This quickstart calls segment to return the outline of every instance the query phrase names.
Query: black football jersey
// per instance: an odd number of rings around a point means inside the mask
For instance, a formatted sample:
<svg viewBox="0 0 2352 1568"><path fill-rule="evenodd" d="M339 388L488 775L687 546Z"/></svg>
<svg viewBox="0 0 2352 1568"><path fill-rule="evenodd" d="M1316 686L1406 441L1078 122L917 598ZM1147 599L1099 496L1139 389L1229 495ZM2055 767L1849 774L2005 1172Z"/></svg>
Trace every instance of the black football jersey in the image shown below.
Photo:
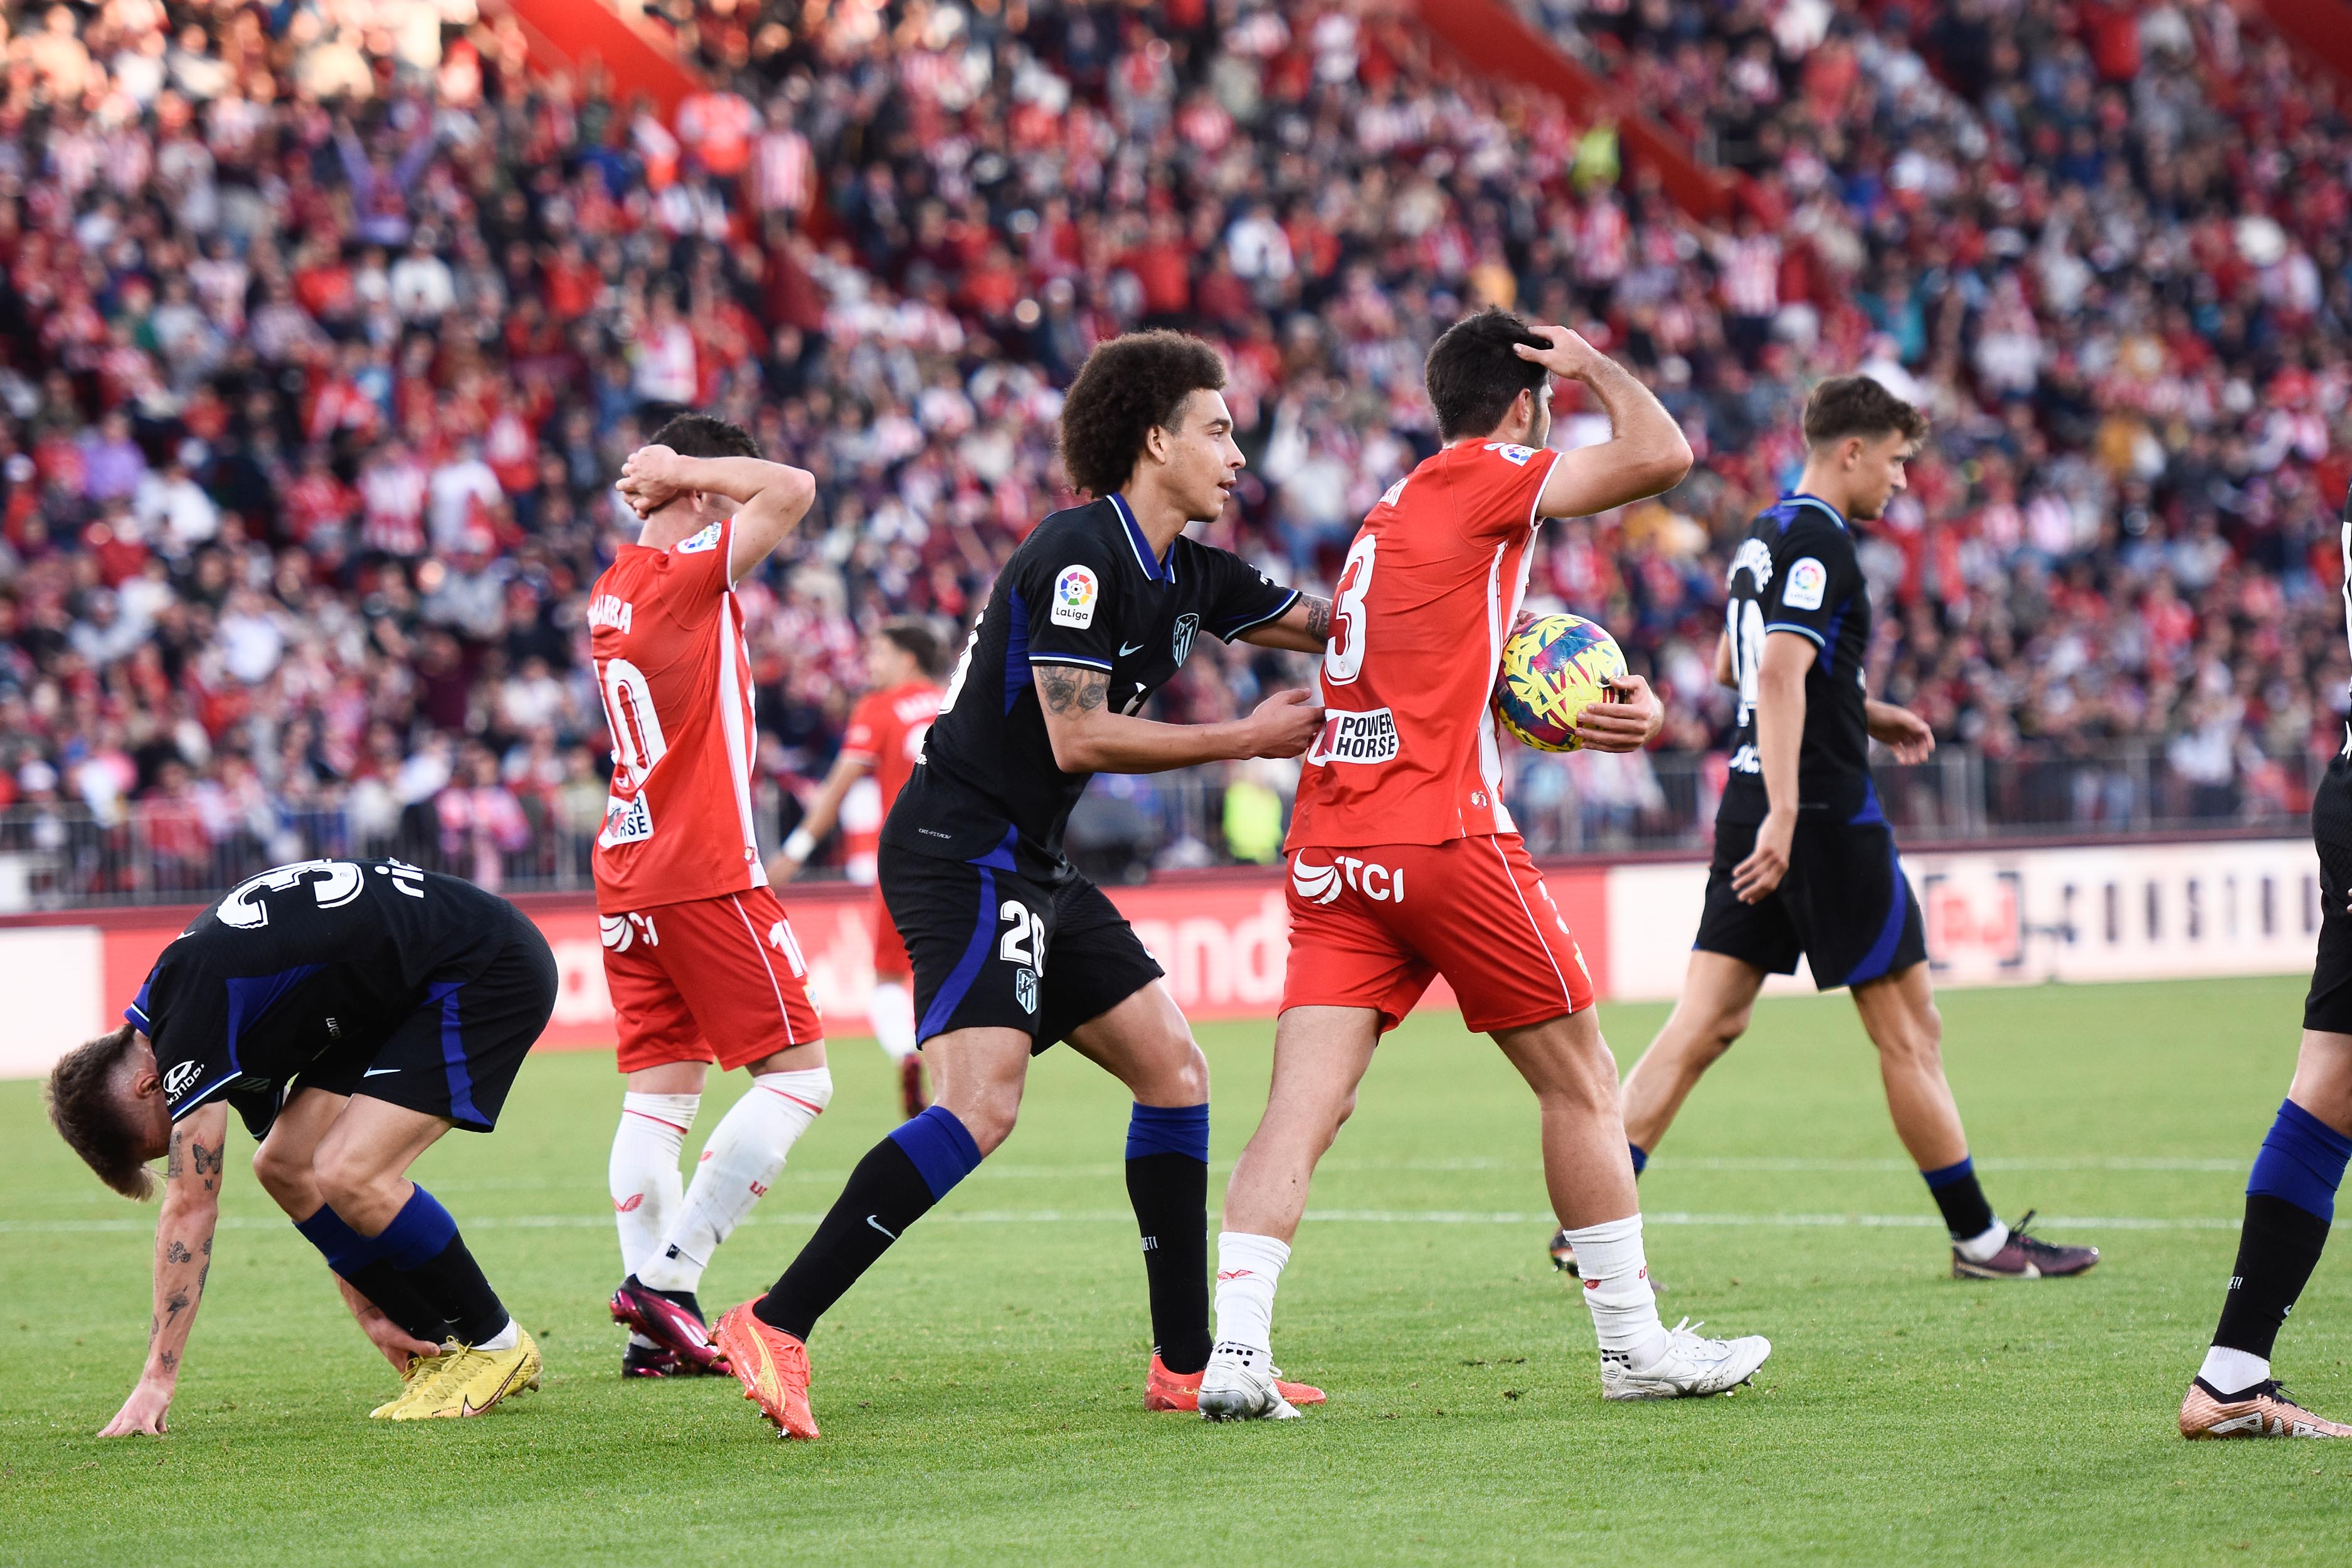
<svg viewBox="0 0 2352 1568"><path fill-rule="evenodd" d="M1055 763L1032 669L1038 665L1069 665L1108 674L1108 704L1131 715L1181 667L1202 632L1227 641L1285 613L1297 597L1232 553L1181 535L1158 557L1122 498L1116 495L1046 516L1008 560L971 631L917 767L884 824L883 843L934 858L980 861L1049 882L1066 874L1062 843L1065 825L1092 774L1064 773Z"/></svg>
<svg viewBox="0 0 2352 1568"><path fill-rule="evenodd" d="M1718 821L1761 822L1769 813L1755 723L1759 671L1765 638L1775 631L1801 635L1816 645L1817 656L1806 677L1806 708L1799 764L1799 808L1848 821L1875 813L1869 771L1864 668L1871 633L1871 603L1849 525L1836 509L1814 497L1792 493L1755 519L1735 554L1727 576L1727 626L1738 699L1735 737Z"/></svg>
<svg viewBox="0 0 2352 1568"><path fill-rule="evenodd" d="M459 879L425 871L399 861L319 860L285 865L248 879L205 911L165 948L124 1016L152 1039L172 1119L226 1098L257 1138L268 1131L291 1079L307 1068L350 1054L369 1058L394 1029L425 1005L433 985L471 978L497 956L520 917L509 903Z"/></svg>

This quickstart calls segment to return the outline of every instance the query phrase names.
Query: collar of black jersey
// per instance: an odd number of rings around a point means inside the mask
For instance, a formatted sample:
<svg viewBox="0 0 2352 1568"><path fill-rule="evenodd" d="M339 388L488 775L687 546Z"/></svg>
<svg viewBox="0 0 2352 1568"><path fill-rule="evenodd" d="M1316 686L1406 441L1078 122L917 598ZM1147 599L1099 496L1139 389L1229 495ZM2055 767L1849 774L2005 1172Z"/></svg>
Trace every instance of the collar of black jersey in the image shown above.
<svg viewBox="0 0 2352 1568"><path fill-rule="evenodd" d="M1780 499L1780 504L1785 505L1796 502L1809 502L1827 511L1841 529L1851 531L1847 520L1839 509L1819 497L1806 491L1783 492Z"/></svg>
<svg viewBox="0 0 2352 1568"><path fill-rule="evenodd" d="M1123 494L1113 492L1108 499L1123 525L1139 563L1148 579L1170 582L1173 580L1172 562L1174 543L1171 540L1166 554L1154 559L1148 536L1139 525Z"/></svg>

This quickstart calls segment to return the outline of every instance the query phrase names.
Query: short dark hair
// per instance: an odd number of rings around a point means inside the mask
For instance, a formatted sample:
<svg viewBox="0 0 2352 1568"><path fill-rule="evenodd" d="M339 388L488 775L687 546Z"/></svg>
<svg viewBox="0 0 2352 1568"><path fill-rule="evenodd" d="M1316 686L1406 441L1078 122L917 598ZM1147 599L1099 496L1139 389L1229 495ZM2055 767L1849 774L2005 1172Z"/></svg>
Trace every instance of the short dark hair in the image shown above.
<svg viewBox="0 0 2352 1568"><path fill-rule="evenodd" d="M1492 308L1458 321L1434 342L1425 361L1424 382L1437 422L1439 438L1447 441L1491 433L1501 424L1520 391L1539 392L1549 374L1541 364L1521 358L1512 351L1518 343L1541 350L1551 346L1516 314Z"/></svg>
<svg viewBox="0 0 2352 1568"><path fill-rule="evenodd" d="M63 1139L109 1186L126 1196L142 1200L151 1195L154 1183L135 1142L136 1133L119 1100L115 1079L136 1036L127 1022L113 1032L86 1043L61 1058L53 1069L47 1088L49 1117Z"/></svg>
<svg viewBox="0 0 2352 1568"><path fill-rule="evenodd" d="M649 444L667 447L682 456L694 458L761 457L760 447L751 435L740 426L705 414L684 414L670 418L651 438Z"/></svg>
<svg viewBox="0 0 2352 1568"><path fill-rule="evenodd" d="M1874 439L1898 433L1912 441L1924 440L1930 425L1926 414L1870 376L1859 374L1828 378L1818 384L1808 397L1802 416L1802 429L1808 444L1818 448L1855 436Z"/></svg>
<svg viewBox="0 0 2352 1568"><path fill-rule="evenodd" d="M1101 498L1119 489L1135 470L1150 428L1169 428L1187 398L1196 391L1221 391L1228 380L1225 364L1214 349L1199 338L1160 329L1125 334L1099 344L1091 352L1066 394L1060 422L1060 444L1066 469L1074 487Z"/></svg>
<svg viewBox="0 0 2352 1568"><path fill-rule="evenodd" d="M897 617L877 627L877 634L912 658L925 677L935 679L940 672L940 645L939 637L928 625L915 617Z"/></svg>

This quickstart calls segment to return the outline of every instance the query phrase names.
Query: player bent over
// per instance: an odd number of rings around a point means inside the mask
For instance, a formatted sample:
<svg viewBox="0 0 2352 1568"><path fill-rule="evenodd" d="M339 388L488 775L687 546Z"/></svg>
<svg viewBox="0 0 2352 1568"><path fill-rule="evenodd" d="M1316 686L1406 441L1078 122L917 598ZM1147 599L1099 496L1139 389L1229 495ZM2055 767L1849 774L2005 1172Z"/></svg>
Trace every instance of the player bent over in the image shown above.
<svg viewBox="0 0 2352 1568"><path fill-rule="evenodd" d="M403 1392L370 1415L399 1420L476 1415L540 1379L541 1355L491 1289L446 1210L404 1172L451 1127L490 1131L523 1059L552 1013L557 973L547 942L514 906L466 882L392 861L310 860L268 870L233 889L165 948L118 1029L65 1056L49 1080L50 1116L68 1143L116 1191L143 1199L154 1185L146 1163L169 1154L157 1235L151 1345L142 1380L102 1435L162 1434L211 1264L231 1106L260 1142L252 1163L262 1185L325 1258L360 1325L403 1373Z"/></svg>
<svg viewBox="0 0 2352 1568"><path fill-rule="evenodd" d="M625 1277L609 1301L612 1317L633 1330L621 1363L625 1378L721 1371L695 1293L715 1251L777 1179L793 1145L834 1094L818 1014L807 992L804 962L762 865L750 795L756 745L751 676L735 584L763 562L803 516L814 494L810 474L761 458L746 431L706 415L677 416L627 460L617 488L643 523L636 542L622 545L590 593L591 650L614 742L614 769L593 863L605 968L619 1034L617 1061L627 1086L607 1168ZM681 1184L679 1155L712 1064L750 1072L752 1083L709 1137L690 1187Z"/></svg>
<svg viewBox="0 0 2352 1568"><path fill-rule="evenodd" d="M1573 937L1528 856L1500 795L1501 770L1489 700L1543 519L1598 512L1667 489L1688 471L1692 453L1673 419L1633 376L1571 332L1490 310L1455 323L1432 348L1424 374L1444 447L1389 490L1362 523L1336 588L1333 632L1321 666L1328 724L1307 756L1289 837L1291 944L1267 1109L1229 1181L1218 1257L1217 1339L1198 1404L1212 1420L1296 1415L1268 1364L1272 1303L1317 1164L1348 1116L1378 1043L1442 973L1462 1000L1465 1026L1491 1036L1538 1096L1549 1200L1588 1260L1585 1297L1598 1332L1604 1393L1617 1400L1718 1394L1747 1381L1770 1352L1765 1339L1711 1340L1660 1323L1647 1275L1635 1190L1618 1112L1616 1068L1596 1022L1591 983ZM1640 678L1628 679L1618 701L1591 706L1578 724L1586 745L1636 751L1663 725L1663 710ZM1547 448L1553 374L1583 382L1610 416L1614 439L1566 455Z"/></svg>
<svg viewBox="0 0 2352 1568"><path fill-rule="evenodd" d="M2212 1343L2183 1401L2177 1424L2185 1438L2352 1437L2352 1426L2326 1420L2303 1408L2273 1374L2270 1360L2279 1331L2316 1267L2331 1229L2336 1194L2352 1154L2352 724L2347 724L2346 747L2331 763L2313 802L2312 830L2320 867L2321 923L2295 1073L2251 1169L2239 1248ZM2347 495L2339 532L2345 561L2352 564L2352 495ZM2352 628L2352 572L2343 586L2347 628Z"/></svg>
<svg viewBox="0 0 2352 1568"><path fill-rule="evenodd" d="M1901 762L1923 761L1935 745L1928 725L1904 708L1867 699L1864 680L1873 613L1849 523L1880 518L1927 431L1925 416L1865 375L1825 380L1811 395L1802 420L1809 451L1797 489L1754 521L1733 559L1717 678L1738 691L1738 731L1718 816L1705 909L1682 993L1668 1021L1623 1083L1624 1118L1637 1173L1706 1069L1743 1034L1767 973L1791 973L1801 952L1819 988L1848 987L1879 1057L1891 1117L1946 1220L1956 1278L2021 1279L2082 1274L2099 1260L2096 1248L2050 1244L1997 1218L1981 1190L1943 1064L1919 908L1905 876L1868 770L1868 741L1882 740ZM1583 1255L1555 1237L1554 1260L1571 1269Z"/></svg>
<svg viewBox="0 0 2352 1568"><path fill-rule="evenodd" d="M847 792L869 774L877 780L882 812L887 816L914 769L943 695L937 685L939 639L919 620L892 619L867 637L864 649L869 689L851 713L841 749L802 822L789 837L770 868L778 880L790 880L835 824ZM868 1016L877 1042L898 1069L904 1116L918 1116L929 1103L923 1089L921 1055L917 1051L908 955L877 886L872 902L874 980L869 994Z"/></svg>
<svg viewBox="0 0 2352 1568"><path fill-rule="evenodd" d="M1225 367L1205 342L1165 331L1116 338L1094 350L1068 393L1062 421L1063 455L1072 481L1097 499L1046 517L1010 557L974 626L918 765L886 821L879 857L880 888L912 959L918 1027L938 1100L868 1152L815 1234L768 1295L726 1314L716 1337L750 1396L787 1436L814 1438L804 1342L821 1314L1013 1131L1031 1057L1062 1040L1118 1079L1135 1098L1126 1143L1126 1183L1141 1229L1155 1351L1145 1390L1148 1408L1192 1409L1209 1350L1206 1237L1208 1084L1206 1065L1155 963L1115 907L1061 852L1069 815L1095 772L1151 773L1210 761L1298 755L1320 726L1321 712L1305 691L1278 692L1238 721L1168 725L1136 716L1147 699L1177 673L1202 634L1306 652L1322 647L1329 606L1272 584L1237 557L1183 537L1186 524L1217 518L1244 463L1222 394Z"/></svg>

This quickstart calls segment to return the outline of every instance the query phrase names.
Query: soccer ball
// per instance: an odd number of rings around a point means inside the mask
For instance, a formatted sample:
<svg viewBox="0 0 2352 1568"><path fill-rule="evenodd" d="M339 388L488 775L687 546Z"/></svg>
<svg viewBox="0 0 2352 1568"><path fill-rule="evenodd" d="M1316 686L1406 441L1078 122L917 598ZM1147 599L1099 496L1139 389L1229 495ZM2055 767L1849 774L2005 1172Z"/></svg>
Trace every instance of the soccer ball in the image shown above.
<svg viewBox="0 0 2352 1568"><path fill-rule="evenodd" d="M1495 713L1506 730L1530 747L1555 753L1578 750L1581 743L1574 727L1588 705L1611 699L1606 684L1627 671L1621 648L1601 626L1570 614L1540 616L1524 625L1507 640L1492 700Z"/></svg>

